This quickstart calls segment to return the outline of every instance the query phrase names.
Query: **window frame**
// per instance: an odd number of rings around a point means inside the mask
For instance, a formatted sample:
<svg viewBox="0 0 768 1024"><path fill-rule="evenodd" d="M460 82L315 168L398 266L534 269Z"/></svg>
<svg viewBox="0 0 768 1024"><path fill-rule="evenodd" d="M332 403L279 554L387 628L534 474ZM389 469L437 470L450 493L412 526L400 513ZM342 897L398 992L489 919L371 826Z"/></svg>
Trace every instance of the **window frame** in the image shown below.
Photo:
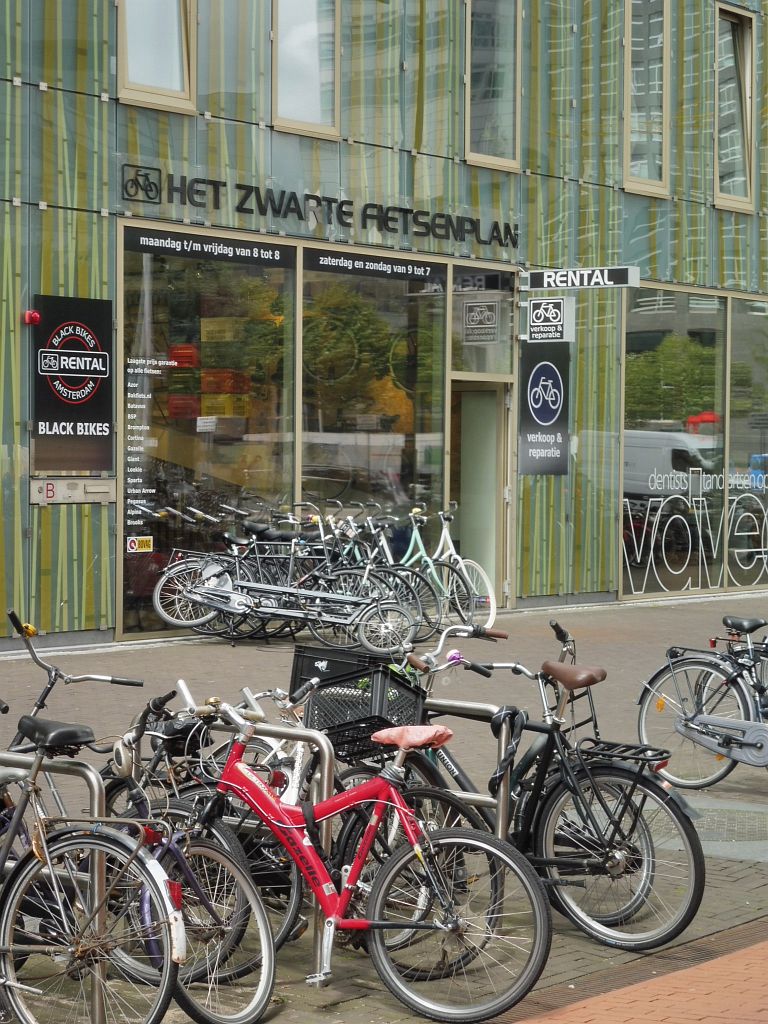
<svg viewBox="0 0 768 1024"><path fill-rule="evenodd" d="M523 5L521 0L516 0L515 29L515 115L513 157L505 158L476 152L471 149L472 79L472 12L473 0L465 0L464 76L464 153L466 162L471 165L514 171L521 171L522 53L522 45ZM510 0L500 0L502 4Z"/></svg>
<svg viewBox="0 0 768 1024"><path fill-rule="evenodd" d="M670 197L670 60L671 17L669 0L663 0L662 83L662 171L660 180L656 180L631 173L632 95L632 21L634 0L628 0L625 7L624 109L624 134L623 173L625 190L634 193L659 197Z"/></svg>
<svg viewBox="0 0 768 1024"><path fill-rule="evenodd" d="M127 0L116 0L118 21L118 100L123 103L180 113L197 114L197 78L196 69L197 47L197 0L177 0L180 22L182 53L182 63L184 75L184 89L176 91L131 82L128 75L127 23Z"/></svg>
<svg viewBox="0 0 768 1024"><path fill-rule="evenodd" d="M754 136L756 120L755 113L755 56L756 42L755 27L756 19L754 13L720 2L715 7L714 90L713 175L714 204L717 208L732 211L755 212L755 169ZM745 145L745 165L747 184L747 196L741 197L722 192L720 188L719 155L720 92L719 83L719 49L721 20L726 20L739 25L748 45L743 48L742 65L739 69L744 96L742 128Z"/></svg>
<svg viewBox="0 0 768 1024"><path fill-rule="evenodd" d="M333 125L328 126L315 122L279 117L279 0L272 0L272 15L271 48L272 56L271 89L272 123L275 129L286 132L325 139L341 139L341 62L343 50L341 44L341 0L334 0L334 102Z"/></svg>

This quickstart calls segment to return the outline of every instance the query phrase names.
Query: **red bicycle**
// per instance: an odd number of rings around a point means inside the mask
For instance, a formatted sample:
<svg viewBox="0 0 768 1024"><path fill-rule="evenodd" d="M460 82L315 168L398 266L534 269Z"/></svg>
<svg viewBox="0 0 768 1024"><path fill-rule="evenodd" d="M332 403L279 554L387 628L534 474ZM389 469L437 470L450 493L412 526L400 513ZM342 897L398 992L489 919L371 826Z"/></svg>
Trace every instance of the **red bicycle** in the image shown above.
<svg viewBox="0 0 768 1024"><path fill-rule="evenodd" d="M411 1010L438 1021L480 1022L502 1014L526 995L537 981L547 960L551 939L550 909L541 881L517 850L488 834L465 829L427 830L404 800L404 763L409 749L441 746L453 736L445 726L401 726L374 733L376 742L397 747L397 754L378 776L314 804L285 804L261 773L243 760L245 748L265 718L261 711L241 711L215 697L198 707L183 679L176 684L190 716L235 727L236 734L214 795L200 814L200 826L220 816L227 793L242 799L267 826L299 868L324 917L320 970L306 981L321 985L330 978L332 949L336 932L365 933L365 944L379 977L393 994ZM349 862L336 867L319 841L322 822L366 804L367 826ZM377 833L394 809L405 841L380 863L373 853Z"/></svg>

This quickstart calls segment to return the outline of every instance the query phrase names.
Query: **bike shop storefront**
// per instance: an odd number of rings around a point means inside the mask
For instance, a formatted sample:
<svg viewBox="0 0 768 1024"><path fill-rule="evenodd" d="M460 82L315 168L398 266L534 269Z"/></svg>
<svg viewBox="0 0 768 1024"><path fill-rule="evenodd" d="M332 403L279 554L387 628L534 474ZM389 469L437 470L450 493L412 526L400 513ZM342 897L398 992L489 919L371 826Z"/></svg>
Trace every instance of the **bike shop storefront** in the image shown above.
<svg viewBox="0 0 768 1024"><path fill-rule="evenodd" d="M434 513L452 499L459 503L453 534L464 555L482 562L496 583L507 567L504 489L508 487L508 402L513 366L513 274L496 267L309 244L147 224L132 222L122 227L120 345L123 370L122 435L125 439L123 459L118 634L148 634L161 628L150 599L157 575L175 549L209 550L214 527L189 509L219 517L224 504L266 516L270 507L292 512L295 501L308 503L302 512L341 507L350 515L366 504L403 517L418 502ZM394 546L404 545L406 529L395 527Z"/></svg>

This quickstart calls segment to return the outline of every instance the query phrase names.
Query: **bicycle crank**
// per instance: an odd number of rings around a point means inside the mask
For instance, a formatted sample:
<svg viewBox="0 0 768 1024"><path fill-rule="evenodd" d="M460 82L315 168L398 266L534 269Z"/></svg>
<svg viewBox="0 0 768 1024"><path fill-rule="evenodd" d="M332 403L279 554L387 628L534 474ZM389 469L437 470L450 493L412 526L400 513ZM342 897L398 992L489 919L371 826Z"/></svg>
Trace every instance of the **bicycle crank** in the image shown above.
<svg viewBox="0 0 768 1024"><path fill-rule="evenodd" d="M675 722L675 730L684 737L712 752L723 755L733 760L755 767L768 767L768 725L742 720L705 715L697 715L689 721L679 720Z"/></svg>

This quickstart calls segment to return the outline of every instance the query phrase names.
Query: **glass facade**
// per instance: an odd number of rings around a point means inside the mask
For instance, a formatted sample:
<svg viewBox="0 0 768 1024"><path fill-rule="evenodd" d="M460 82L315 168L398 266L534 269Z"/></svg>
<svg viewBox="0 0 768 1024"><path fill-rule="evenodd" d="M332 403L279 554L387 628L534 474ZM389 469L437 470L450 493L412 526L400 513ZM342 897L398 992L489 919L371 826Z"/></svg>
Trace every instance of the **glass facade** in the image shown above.
<svg viewBox="0 0 768 1024"><path fill-rule="evenodd" d="M509 606L759 586L765 583L763 301L768 289L768 203L766 94L763 4L592 1L582 5L483 0L434 2L187 0L7 0L0 38L0 110L6 130L0 177L4 275L0 281L1 567L7 601L48 632L152 629L138 558L127 556L141 542L157 564L174 545L202 544L204 537L164 509L248 494L271 501L374 501L399 510L416 500L494 505L488 550ZM77 470L34 459L31 397L38 369L23 312L39 297L108 302L112 320L115 470ZM527 311L519 270L638 267L640 287L553 289L546 296L570 298L567 393L557 472L518 472ZM84 482L97 475L104 499L84 500ZM155 60L157 36L164 37L163 62Z"/></svg>

